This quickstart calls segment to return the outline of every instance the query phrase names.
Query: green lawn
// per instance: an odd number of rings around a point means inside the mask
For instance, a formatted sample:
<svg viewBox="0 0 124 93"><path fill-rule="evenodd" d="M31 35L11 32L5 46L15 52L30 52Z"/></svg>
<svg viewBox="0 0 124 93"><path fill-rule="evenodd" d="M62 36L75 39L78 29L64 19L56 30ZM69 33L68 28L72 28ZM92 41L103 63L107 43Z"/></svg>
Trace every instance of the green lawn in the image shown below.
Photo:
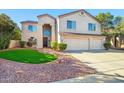
<svg viewBox="0 0 124 93"><path fill-rule="evenodd" d="M1 58L14 61L18 62L27 63L36 64L45 63L55 60L57 57L53 55L41 53L35 50L29 49L15 49L17 50L12 50L0 51L0 58Z"/></svg>

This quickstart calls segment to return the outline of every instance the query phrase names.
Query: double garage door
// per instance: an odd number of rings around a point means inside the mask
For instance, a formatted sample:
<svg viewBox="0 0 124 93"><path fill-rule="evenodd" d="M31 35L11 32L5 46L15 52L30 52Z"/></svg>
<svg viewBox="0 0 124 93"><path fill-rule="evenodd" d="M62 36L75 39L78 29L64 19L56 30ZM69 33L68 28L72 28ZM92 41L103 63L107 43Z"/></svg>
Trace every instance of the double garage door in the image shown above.
<svg viewBox="0 0 124 93"><path fill-rule="evenodd" d="M67 43L67 50L88 50L99 49L103 49L103 40L99 39L64 39L64 42Z"/></svg>

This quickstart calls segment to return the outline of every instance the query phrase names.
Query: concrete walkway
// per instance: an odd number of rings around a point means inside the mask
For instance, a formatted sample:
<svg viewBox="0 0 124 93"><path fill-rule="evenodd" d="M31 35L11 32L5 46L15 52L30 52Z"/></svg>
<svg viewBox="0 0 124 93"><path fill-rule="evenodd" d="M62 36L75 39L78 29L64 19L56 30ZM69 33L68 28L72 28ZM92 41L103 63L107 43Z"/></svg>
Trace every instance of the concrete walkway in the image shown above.
<svg viewBox="0 0 124 93"><path fill-rule="evenodd" d="M83 77L79 77L65 80L59 81L56 82L75 82L73 83L80 82L91 83L95 82L93 83L102 82L109 82L113 83L118 82L124 82L124 51L120 50L108 50L110 51L103 50L99 50L95 51L95 50L93 51L72 51L66 52L69 54L75 57L80 60L85 64L91 67L96 69L98 72L97 74L93 75L91 75Z"/></svg>

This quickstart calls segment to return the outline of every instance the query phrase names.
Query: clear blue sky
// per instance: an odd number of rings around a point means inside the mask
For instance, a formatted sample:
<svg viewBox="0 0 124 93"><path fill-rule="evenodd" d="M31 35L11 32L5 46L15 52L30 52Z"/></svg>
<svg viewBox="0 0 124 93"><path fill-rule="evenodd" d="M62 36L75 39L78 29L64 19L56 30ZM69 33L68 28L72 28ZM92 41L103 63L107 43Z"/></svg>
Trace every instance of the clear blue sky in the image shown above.
<svg viewBox="0 0 124 93"><path fill-rule="evenodd" d="M74 11L77 9L12 9L14 10L10 9L12 10L7 9L3 10L4 9L0 9L0 13L4 13L11 17L13 21L14 20L20 27L20 22L23 21L28 20L32 20L37 21L37 16L42 14L47 13L55 17L57 17L59 15ZM110 12L112 15L117 16L123 16L124 18L124 9L86 9L86 11L87 11L93 15L95 16L96 15L99 13L104 13L102 12L106 13L104 12Z"/></svg>

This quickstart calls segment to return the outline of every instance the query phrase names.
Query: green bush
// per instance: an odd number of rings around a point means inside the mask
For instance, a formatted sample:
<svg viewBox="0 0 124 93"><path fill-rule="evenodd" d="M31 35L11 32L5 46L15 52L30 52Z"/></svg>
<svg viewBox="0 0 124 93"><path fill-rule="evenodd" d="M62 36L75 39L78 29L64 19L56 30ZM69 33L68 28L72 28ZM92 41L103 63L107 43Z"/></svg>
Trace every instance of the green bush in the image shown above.
<svg viewBox="0 0 124 93"><path fill-rule="evenodd" d="M111 43L109 42L105 42L104 45L105 49L107 50L111 47Z"/></svg>
<svg viewBox="0 0 124 93"><path fill-rule="evenodd" d="M18 42L20 43L20 47L23 48L24 48L26 43L27 42L23 41Z"/></svg>
<svg viewBox="0 0 124 93"><path fill-rule="evenodd" d="M58 42L54 41L50 43L51 48L55 50L59 49L58 48Z"/></svg>
<svg viewBox="0 0 124 93"><path fill-rule="evenodd" d="M58 49L61 51L63 51L67 48L67 44L63 43L59 43L58 45Z"/></svg>

